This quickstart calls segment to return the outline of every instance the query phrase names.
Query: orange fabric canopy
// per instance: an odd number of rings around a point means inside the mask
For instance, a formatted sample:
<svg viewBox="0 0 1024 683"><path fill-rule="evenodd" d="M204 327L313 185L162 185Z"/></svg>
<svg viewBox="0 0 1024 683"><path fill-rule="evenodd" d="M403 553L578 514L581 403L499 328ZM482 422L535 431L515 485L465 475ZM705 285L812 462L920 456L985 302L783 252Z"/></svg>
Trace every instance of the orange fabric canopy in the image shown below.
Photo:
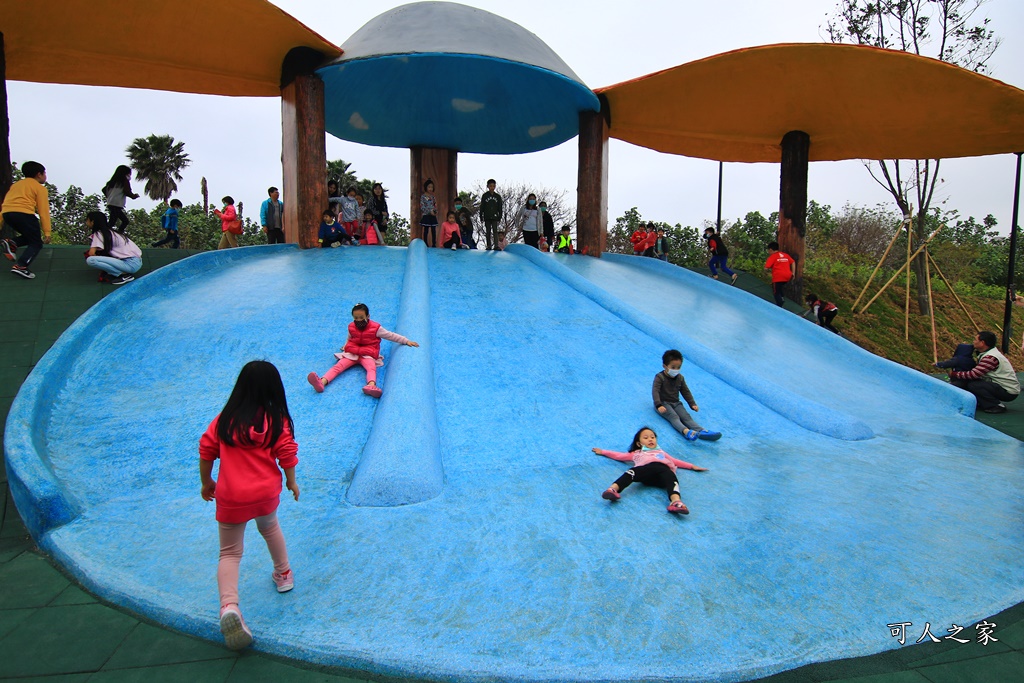
<svg viewBox="0 0 1024 683"><path fill-rule="evenodd" d="M940 61L903 52L851 45L823 44L782 44L743 49L716 55L595 91L608 99L611 118L609 136L659 151L728 162L780 162L782 137L792 129L810 134L810 160L948 158L1023 151L1024 147L1024 91L1001 82Z"/></svg>
<svg viewBox="0 0 1024 683"><path fill-rule="evenodd" d="M0 0L8 79L35 82L125 87L232 96L280 96L281 64L290 49L301 46L313 48L333 60L342 50L266 0L146 0L138 3L121 0Z"/></svg>

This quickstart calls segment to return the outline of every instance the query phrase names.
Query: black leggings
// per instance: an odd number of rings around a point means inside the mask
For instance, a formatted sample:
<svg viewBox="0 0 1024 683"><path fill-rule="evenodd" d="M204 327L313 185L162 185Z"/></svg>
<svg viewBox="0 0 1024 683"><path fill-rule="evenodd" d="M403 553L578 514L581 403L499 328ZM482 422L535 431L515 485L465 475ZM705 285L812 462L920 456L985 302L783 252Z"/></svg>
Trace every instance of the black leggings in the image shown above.
<svg viewBox="0 0 1024 683"><path fill-rule="evenodd" d="M636 481L645 485L665 489L671 499L672 494L679 495L678 479L673 471L669 466L659 462L654 462L639 467L635 467L628 470L614 482L618 487L620 492Z"/></svg>
<svg viewBox="0 0 1024 683"><path fill-rule="evenodd" d="M834 310L819 312L818 319L821 326L839 335L839 332L831 323L838 313L838 309Z"/></svg>
<svg viewBox="0 0 1024 683"><path fill-rule="evenodd" d="M523 230L523 234L524 242L529 246L536 248L538 248L539 240L539 233L535 230Z"/></svg>
<svg viewBox="0 0 1024 683"><path fill-rule="evenodd" d="M421 220L421 225L423 232L423 239L428 247L432 247L436 246L437 240L437 221L436 217L430 216L423 216ZM430 237L429 241L427 238L428 234Z"/></svg>
<svg viewBox="0 0 1024 683"><path fill-rule="evenodd" d="M172 248L177 249L180 247L180 239L177 231L167 231L166 237L162 240L153 243L152 246L157 247L167 244L172 244Z"/></svg>
<svg viewBox="0 0 1024 683"><path fill-rule="evenodd" d="M110 227L115 227L115 225L120 224L122 232L129 224L129 218L123 207L112 206L108 205L109 221Z"/></svg>
<svg viewBox="0 0 1024 683"><path fill-rule="evenodd" d="M43 243L39 219L33 214L14 212L8 212L3 214L4 223L16 234L14 241L18 247L26 247L21 256L17 261L17 265L25 267L29 266L42 249Z"/></svg>

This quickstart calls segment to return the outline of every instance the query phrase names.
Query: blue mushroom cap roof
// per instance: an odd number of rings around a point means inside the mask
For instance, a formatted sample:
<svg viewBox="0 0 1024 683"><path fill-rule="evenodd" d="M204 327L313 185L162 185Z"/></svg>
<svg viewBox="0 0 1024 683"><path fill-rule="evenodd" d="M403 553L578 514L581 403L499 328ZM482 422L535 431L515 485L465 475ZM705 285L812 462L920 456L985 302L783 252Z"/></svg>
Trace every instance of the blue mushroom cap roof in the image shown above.
<svg viewBox="0 0 1024 683"><path fill-rule="evenodd" d="M370 145L400 147L437 147L477 153L513 154L535 151L557 145L578 134L578 113L599 110L598 98L542 40L519 25L488 12L449 2L420 2L396 8L370 21L342 45L345 55L317 71L325 83L326 130L337 137Z"/></svg>

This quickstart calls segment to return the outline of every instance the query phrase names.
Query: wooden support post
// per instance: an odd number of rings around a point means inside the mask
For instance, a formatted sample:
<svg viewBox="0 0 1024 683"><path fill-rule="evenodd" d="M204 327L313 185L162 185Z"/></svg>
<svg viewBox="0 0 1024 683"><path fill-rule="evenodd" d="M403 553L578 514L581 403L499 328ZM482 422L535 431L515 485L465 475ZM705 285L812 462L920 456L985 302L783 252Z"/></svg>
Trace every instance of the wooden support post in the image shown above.
<svg viewBox="0 0 1024 683"><path fill-rule="evenodd" d="M906 270L905 308L905 340L909 340L909 317L910 295L911 273L911 267L909 266L911 259L913 237L912 220L908 229L907 250L907 260L908 266Z"/></svg>
<svg viewBox="0 0 1024 683"><path fill-rule="evenodd" d="M808 134L802 131L789 131L781 141L782 154L781 158L780 203L778 241L781 250L793 257L795 262L795 270L793 278L786 288L791 299L795 301L802 301L806 224L808 171L810 138Z"/></svg>
<svg viewBox="0 0 1024 683"><path fill-rule="evenodd" d="M875 300L897 279L904 269L910 268L912 260L920 253L924 251L928 244L940 231L946 227L945 224L941 224L932 234L925 239L925 240L909 258L907 262L896 271L892 276L860 311L862 313L866 311Z"/></svg>
<svg viewBox="0 0 1024 683"><path fill-rule="evenodd" d="M981 327L977 323L971 315L969 310L956 293L952 285L945 277L934 258L929 253L928 258L932 266L935 268L938 275L946 285L952 295L970 320L976 332L981 331Z"/></svg>
<svg viewBox="0 0 1024 683"><path fill-rule="evenodd" d="M409 218L411 239L423 238L421 225L420 198L424 191L424 184L428 179L434 182L437 211L438 227L436 231L437 242L435 246L441 247L441 224L445 219L445 214L449 211L454 211L453 199L458 192L457 179L457 151L440 148L415 147L411 149L410 164L410 209Z"/></svg>
<svg viewBox="0 0 1024 683"><path fill-rule="evenodd" d="M608 108L606 102L602 96L602 110L598 112L582 111L579 116L579 149L577 203L577 252L599 258L606 249L608 216Z"/></svg>
<svg viewBox="0 0 1024 683"><path fill-rule="evenodd" d="M933 363L938 363L937 350L937 339L935 322L934 305L930 277L930 271L929 262L930 256L927 247L924 252L925 256L925 268L926 284L929 297L929 312L931 328L931 334L933 350Z"/></svg>
<svg viewBox="0 0 1024 683"><path fill-rule="evenodd" d="M301 248L317 247L320 217L327 204L326 171L325 110L324 83L314 71L323 58L320 53L308 48L293 48L285 58L282 67L281 95L282 111L282 155L283 175L282 200L284 207L283 226L287 243L298 243Z"/></svg>
<svg viewBox="0 0 1024 683"><path fill-rule="evenodd" d="M903 222L899 225L886 249L868 279L851 308L855 315L857 306L869 287L874 277L884 262L890 251L904 228L908 224L909 218L905 218Z"/></svg>
<svg viewBox="0 0 1024 683"><path fill-rule="evenodd" d="M0 201L2 201L13 182L10 153L10 135L6 81L6 69L5 46L3 33L0 31Z"/></svg>

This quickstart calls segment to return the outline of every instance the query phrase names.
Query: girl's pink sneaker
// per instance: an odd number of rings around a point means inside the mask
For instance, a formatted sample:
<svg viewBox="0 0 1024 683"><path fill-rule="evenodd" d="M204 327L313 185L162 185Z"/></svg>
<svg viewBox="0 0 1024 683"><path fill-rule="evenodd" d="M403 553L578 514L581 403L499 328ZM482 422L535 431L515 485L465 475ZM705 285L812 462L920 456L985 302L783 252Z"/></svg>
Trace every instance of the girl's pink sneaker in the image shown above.
<svg viewBox="0 0 1024 683"><path fill-rule="evenodd" d="M252 633L246 625L236 604L222 607L220 614L220 627L227 647L232 650L240 650L249 646L253 641Z"/></svg>
<svg viewBox="0 0 1024 683"><path fill-rule="evenodd" d="M319 377L315 372L311 372L307 377L308 382L313 386L317 393L321 393L324 391L324 387Z"/></svg>
<svg viewBox="0 0 1024 683"><path fill-rule="evenodd" d="M677 514L688 514L689 512L688 508L680 501L674 501L668 505L667 509L670 513Z"/></svg>
<svg viewBox="0 0 1024 683"><path fill-rule="evenodd" d="M618 501L621 497L620 493L610 487L602 493L602 498L606 500L614 501Z"/></svg>
<svg viewBox="0 0 1024 683"><path fill-rule="evenodd" d="M363 393L369 396L376 398L380 398L382 395L382 391L377 385L373 384L367 384L362 389Z"/></svg>

